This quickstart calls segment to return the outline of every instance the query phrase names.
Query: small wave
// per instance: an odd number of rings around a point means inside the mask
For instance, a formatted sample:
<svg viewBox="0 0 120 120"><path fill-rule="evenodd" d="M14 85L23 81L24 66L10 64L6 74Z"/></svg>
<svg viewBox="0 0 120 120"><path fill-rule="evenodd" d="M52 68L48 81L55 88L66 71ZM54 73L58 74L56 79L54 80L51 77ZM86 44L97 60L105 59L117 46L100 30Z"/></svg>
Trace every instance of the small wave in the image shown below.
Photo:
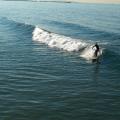
<svg viewBox="0 0 120 120"><path fill-rule="evenodd" d="M52 48L56 48L71 52L76 52L80 53L80 56L85 58L88 59L94 59L94 50L92 48L93 44L92 44L88 42L86 42L82 40L75 39L68 37L60 35L53 33L50 32L42 29L38 27L36 27L33 32L33 40L38 41L41 43L47 44L48 46ZM101 56L102 52L102 50L100 53Z"/></svg>
<svg viewBox="0 0 120 120"><path fill-rule="evenodd" d="M57 34L46 31L37 27L36 27L33 32L33 40L40 41L38 42L44 43L51 47L55 47L61 49L72 52L77 51L78 51L83 48L87 46L87 43L86 43L82 41L75 40L69 37L62 36Z"/></svg>
<svg viewBox="0 0 120 120"><path fill-rule="evenodd" d="M22 23L15 21L11 19L5 18L7 17L2 17L1 19L0 17L1 24L7 26L11 31L15 31L15 32L23 35L23 34L27 35L25 34L31 35L32 32L35 26L33 25L28 24L26 23Z"/></svg>

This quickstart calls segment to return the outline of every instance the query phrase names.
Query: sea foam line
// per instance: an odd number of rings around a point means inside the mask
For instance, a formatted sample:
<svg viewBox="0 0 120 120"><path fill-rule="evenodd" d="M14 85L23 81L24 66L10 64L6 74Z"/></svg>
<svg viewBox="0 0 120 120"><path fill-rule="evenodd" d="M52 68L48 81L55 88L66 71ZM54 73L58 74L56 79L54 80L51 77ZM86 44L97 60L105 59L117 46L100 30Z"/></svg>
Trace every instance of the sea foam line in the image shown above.
<svg viewBox="0 0 120 120"><path fill-rule="evenodd" d="M39 28L40 27L36 27L33 32L33 40L38 41L42 43L47 44L48 46L57 48L72 52L72 51L75 52L73 51L78 51L83 48L87 46L88 44L84 42L81 40L73 39L69 37L64 36L49 32Z"/></svg>

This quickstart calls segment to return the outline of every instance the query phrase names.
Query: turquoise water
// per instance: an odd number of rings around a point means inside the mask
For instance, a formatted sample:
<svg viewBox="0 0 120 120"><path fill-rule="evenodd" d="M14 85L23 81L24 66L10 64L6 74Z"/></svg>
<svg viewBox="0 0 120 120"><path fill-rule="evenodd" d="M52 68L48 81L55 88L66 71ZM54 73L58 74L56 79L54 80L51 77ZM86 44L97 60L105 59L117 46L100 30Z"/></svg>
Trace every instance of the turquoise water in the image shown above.
<svg viewBox="0 0 120 120"><path fill-rule="evenodd" d="M120 23L119 25L120 17L120 5L108 4L86 4L64 3L25 2L23 1L15 2L1 1L0 4L0 104L0 120L71 120L120 120L120 73L119 75L120 68ZM67 36L73 39L83 40L86 44L98 42L100 46L104 50L100 60L98 63L93 63L82 58L75 52L70 52L50 47L47 45L32 40L32 33L37 26L56 34Z"/></svg>

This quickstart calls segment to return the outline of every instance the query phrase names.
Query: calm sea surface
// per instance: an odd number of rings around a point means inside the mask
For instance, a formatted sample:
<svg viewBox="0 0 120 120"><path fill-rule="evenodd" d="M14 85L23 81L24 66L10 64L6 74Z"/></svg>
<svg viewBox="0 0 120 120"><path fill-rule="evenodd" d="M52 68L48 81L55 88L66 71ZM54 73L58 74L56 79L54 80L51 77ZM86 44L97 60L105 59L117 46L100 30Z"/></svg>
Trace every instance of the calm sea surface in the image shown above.
<svg viewBox="0 0 120 120"><path fill-rule="evenodd" d="M5 1L0 1L0 120L120 120L120 4L117 5L113 4L87 4L65 3L43 2ZM32 33L36 26L57 34L67 36L76 39L82 39L85 43L89 42L93 43L98 42L104 51L99 63L92 63L82 58L75 53L72 53L57 49L51 48L44 44L42 44L32 40Z"/></svg>

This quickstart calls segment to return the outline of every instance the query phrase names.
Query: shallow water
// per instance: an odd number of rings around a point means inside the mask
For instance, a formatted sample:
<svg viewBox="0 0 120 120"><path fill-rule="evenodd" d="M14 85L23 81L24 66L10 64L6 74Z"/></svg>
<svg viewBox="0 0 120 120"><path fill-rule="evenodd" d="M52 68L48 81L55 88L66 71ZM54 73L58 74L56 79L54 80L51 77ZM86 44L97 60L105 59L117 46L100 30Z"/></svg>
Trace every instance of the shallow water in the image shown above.
<svg viewBox="0 0 120 120"><path fill-rule="evenodd" d="M86 4L64 3L49 3L29 2L1 1L0 4L0 71L0 120L34 120L32 119L39 120L81 120L120 120L120 85L119 83L120 77L119 71L120 71L120 33L120 5L104 4ZM56 34L67 36L73 39L81 40L87 44L89 43L93 44L97 41L99 43L101 48L104 48L103 54L99 63L92 63L82 58L75 52L69 52L55 48L51 48L45 44L42 44L32 39L32 33L37 26Z"/></svg>

